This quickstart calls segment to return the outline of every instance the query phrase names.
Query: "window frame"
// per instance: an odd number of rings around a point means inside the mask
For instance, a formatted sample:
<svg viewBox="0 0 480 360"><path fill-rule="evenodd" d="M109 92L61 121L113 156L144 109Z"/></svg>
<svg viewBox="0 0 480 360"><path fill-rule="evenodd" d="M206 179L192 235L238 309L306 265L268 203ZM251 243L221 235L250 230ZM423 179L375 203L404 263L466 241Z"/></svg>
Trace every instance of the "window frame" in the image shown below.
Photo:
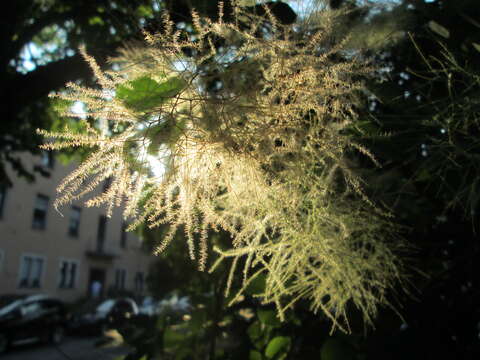
<svg viewBox="0 0 480 360"><path fill-rule="evenodd" d="M50 197L40 193L37 193L35 199L33 210L32 219L32 229L39 230L45 230L47 225L47 218L50 199ZM36 218L37 210L40 211L44 211L43 219L43 223L41 225L37 225ZM44 210L39 208L37 208L37 200L41 199L46 200L46 205Z"/></svg>
<svg viewBox="0 0 480 360"><path fill-rule="evenodd" d="M106 250L104 249L107 236L107 229L108 219L106 215L102 214L100 214L98 220L97 232L96 241L96 250L98 253L102 253ZM102 222L103 222L103 232L100 231Z"/></svg>
<svg viewBox="0 0 480 360"><path fill-rule="evenodd" d="M20 257L19 270L18 275L17 288L22 289L41 289L43 286L46 269L47 263L47 256L30 253L22 253ZM33 260L41 260L42 267L41 268L40 274L38 278L38 286L34 286L33 280L35 279L31 278L33 266ZM27 283L26 285L22 285L24 279L22 278L23 272L24 262L26 258L31 258L32 262L28 271Z"/></svg>
<svg viewBox="0 0 480 360"><path fill-rule="evenodd" d="M40 162L42 167L47 168L53 170L55 167L55 155L53 151L51 150L43 150L40 156L41 156Z"/></svg>
<svg viewBox="0 0 480 360"><path fill-rule="evenodd" d="M57 289L62 290L75 290L78 286L80 271L80 261L76 259L66 258L60 257L58 260L57 286ZM65 283L62 287L62 268L65 263L67 264L66 270ZM75 271L72 279L71 275L72 265L75 265Z"/></svg>
<svg viewBox="0 0 480 360"><path fill-rule="evenodd" d="M69 237L75 238L79 238L80 234L80 226L81 220L82 208L78 206L74 205L72 205L70 210L70 214L67 233L68 233ZM70 231L72 230L71 223L72 225L72 220L74 220L73 216L72 216L75 211L78 211L78 218L76 224L76 231L74 232Z"/></svg>

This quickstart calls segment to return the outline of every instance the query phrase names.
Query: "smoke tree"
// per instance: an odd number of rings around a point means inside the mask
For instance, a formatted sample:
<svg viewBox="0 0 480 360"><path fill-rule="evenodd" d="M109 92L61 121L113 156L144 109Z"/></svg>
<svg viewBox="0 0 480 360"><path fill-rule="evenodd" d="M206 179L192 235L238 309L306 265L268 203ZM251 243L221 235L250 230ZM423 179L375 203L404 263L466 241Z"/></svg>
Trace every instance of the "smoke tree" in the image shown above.
<svg viewBox="0 0 480 360"><path fill-rule="evenodd" d="M115 206L123 206L125 217L131 219L132 229L141 224L151 227L169 223L169 232L158 245L156 253L165 249L178 231L184 231L191 259L197 261L199 269L213 271L220 262L231 261L226 294L234 277L243 277L243 288L231 298L233 303L254 279L265 278L265 287L258 295L264 303L275 303L280 319L300 299L308 300L313 311L321 311L331 319L333 326L348 332L347 308L351 304L362 312L365 321L371 324L381 304L389 306L388 291L403 278L404 267L397 254L405 247L389 212L370 198L360 173L360 159L380 167L373 154L348 135L358 120L356 109L364 90L362 79L373 70L362 53L345 47L349 37L341 39L331 33L338 13L320 9L293 24L284 24L278 20L271 8L265 6L261 14L245 10L236 5L226 11L220 3L218 19L214 21L192 13L192 27L175 25L165 14L160 33L145 33L146 42L126 44L120 57L112 60L118 65L115 72L102 72L93 58L83 52L98 81L99 88L85 88L68 83L69 92L55 95L66 100L85 102L89 115L78 119L82 126L56 133L39 131L49 139L43 148L91 147L91 155L59 185L56 208L86 196L85 206L106 206L108 216ZM215 262L208 259L210 237L221 229L231 233L231 248L214 248ZM107 178L112 179L110 187L99 195L88 195Z"/></svg>

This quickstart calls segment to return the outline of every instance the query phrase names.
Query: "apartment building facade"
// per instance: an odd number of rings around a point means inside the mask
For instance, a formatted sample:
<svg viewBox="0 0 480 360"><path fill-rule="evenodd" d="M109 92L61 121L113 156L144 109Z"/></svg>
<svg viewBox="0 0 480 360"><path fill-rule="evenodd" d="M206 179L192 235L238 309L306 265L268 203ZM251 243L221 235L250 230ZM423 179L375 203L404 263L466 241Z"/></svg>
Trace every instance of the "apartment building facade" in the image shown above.
<svg viewBox="0 0 480 360"><path fill-rule="evenodd" d="M145 281L149 265L153 260L153 256L145 252L138 237L125 231L127 225L121 215L121 209L116 209L111 217L107 218L103 208L85 208L80 201L63 207L57 212L53 207L57 185L76 166L72 164L65 166L54 160L51 154L46 152L41 158L25 154L22 158L24 165L38 167L50 174L49 178L37 175L34 184L18 178L10 170L9 174L14 184L12 188L0 188L0 294L15 293L19 294L44 293L69 301L92 295L92 291L105 295L112 292L126 292L144 296L147 290Z"/></svg>

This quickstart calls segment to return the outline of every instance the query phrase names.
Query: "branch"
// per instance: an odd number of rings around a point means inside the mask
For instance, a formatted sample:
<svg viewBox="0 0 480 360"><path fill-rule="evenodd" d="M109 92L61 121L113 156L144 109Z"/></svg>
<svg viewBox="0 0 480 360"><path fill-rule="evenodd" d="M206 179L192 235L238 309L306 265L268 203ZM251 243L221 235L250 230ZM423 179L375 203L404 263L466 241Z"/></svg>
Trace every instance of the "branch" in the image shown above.
<svg viewBox="0 0 480 360"><path fill-rule="evenodd" d="M46 97L51 92L61 89L68 82L72 82L81 79L91 79L93 75L91 70L87 63L80 54L78 54L36 68L36 69L26 74L17 73L7 77L2 87L0 95L4 105L0 109L0 115L3 121L14 124L22 120L17 116L25 109ZM118 42L101 51L94 51L90 50L90 54L94 56L100 66L105 67L108 58L115 55L115 51L121 44Z"/></svg>

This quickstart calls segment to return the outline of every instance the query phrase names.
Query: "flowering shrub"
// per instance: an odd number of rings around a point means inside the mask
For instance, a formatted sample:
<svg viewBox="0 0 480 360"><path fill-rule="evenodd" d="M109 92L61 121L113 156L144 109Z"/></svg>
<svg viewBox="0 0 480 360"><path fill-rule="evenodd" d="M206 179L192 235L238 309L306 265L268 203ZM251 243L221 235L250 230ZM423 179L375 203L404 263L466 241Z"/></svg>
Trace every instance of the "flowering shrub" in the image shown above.
<svg viewBox="0 0 480 360"><path fill-rule="evenodd" d="M258 295L266 303L275 302L280 317L301 298L309 300L313 311L321 310L340 330L349 331L346 309L350 303L362 311L366 322L371 323L379 304L388 304L387 292L402 275L402 264L394 253L403 246L387 212L374 204L365 191L358 173L358 156L379 165L368 150L350 139L346 130L358 119L354 109L363 88L360 79L371 70L362 55L342 49L344 41L333 40L331 33L334 17L325 11L288 26L282 25L266 7L264 17L233 7L232 21L225 22L221 5L217 22L193 13L193 28L178 28L165 15L162 33L146 34L146 44L128 44L116 62L121 66L117 72L102 72L93 59L83 52L97 79L100 90L69 84L70 93L56 95L64 99L81 101L88 105L88 118L78 120L85 123L85 132L40 133L53 140L43 147L50 150L79 146L93 147L91 155L60 184L56 207L85 196L107 178L112 178L110 187L103 193L85 200L87 206L107 205L107 215L116 206L124 205L124 216L133 218L131 228L145 223L152 227L168 223L170 231L159 243L156 252L162 252L179 229L184 230L191 259L198 259L200 271L207 267L208 237L221 228L231 234L231 249L214 248L218 256L210 271L220 262L232 260L226 294L234 277L241 273L244 286L232 302L259 276L265 277L266 285Z"/></svg>

